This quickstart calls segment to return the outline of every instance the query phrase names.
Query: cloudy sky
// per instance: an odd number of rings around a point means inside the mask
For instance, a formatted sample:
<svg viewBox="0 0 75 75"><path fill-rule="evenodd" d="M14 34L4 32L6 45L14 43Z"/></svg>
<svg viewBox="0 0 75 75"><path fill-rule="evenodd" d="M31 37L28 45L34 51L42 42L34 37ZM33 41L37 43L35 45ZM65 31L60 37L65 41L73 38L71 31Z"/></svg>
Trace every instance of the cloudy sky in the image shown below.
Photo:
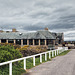
<svg viewBox="0 0 75 75"><path fill-rule="evenodd" d="M0 0L0 29L7 30L11 30L12 28L16 28L17 30L26 31L32 31L41 30L45 28L46 27L48 27L50 31L57 32L64 32L65 36L65 40L75 40L75 0Z"/></svg>

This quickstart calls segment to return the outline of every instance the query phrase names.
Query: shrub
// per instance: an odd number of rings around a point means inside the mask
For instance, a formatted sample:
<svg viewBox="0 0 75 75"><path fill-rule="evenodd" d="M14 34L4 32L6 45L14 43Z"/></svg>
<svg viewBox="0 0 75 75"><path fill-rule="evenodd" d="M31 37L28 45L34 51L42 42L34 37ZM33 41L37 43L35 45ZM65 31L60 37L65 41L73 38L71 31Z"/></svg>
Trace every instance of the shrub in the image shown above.
<svg viewBox="0 0 75 75"><path fill-rule="evenodd" d="M13 45L15 49L20 49L22 47L19 45Z"/></svg>
<svg viewBox="0 0 75 75"><path fill-rule="evenodd" d="M8 45L4 46L6 45L0 45L0 63L3 62L15 59L23 57L22 56L22 54L17 50L13 48L15 47Z"/></svg>
<svg viewBox="0 0 75 75"><path fill-rule="evenodd" d="M45 46L32 46L30 47L23 47L19 49L22 54L24 57L27 56L33 55L36 54L47 51L47 47Z"/></svg>
<svg viewBox="0 0 75 75"><path fill-rule="evenodd" d="M4 46L9 45L13 46L13 43L0 43L0 45L6 45Z"/></svg>
<svg viewBox="0 0 75 75"><path fill-rule="evenodd" d="M0 45L0 63L11 60L19 58L23 57L21 56L23 55L19 52L20 51L13 48L15 47L8 45ZM17 61L19 62L14 62L13 65L13 75L21 75L22 72L26 72L25 71L22 67L23 67L23 64L20 64L24 62L22 61ZM9 65L2 65L4 66L0 66L0 75L8 75L9 73Z"/></svg>
<svg viewBox="0 0 75 75"><path fill-rule="evenodd" d="M22 47L22 49L26 49L30 46L28 45L26 45Z"/></svg>

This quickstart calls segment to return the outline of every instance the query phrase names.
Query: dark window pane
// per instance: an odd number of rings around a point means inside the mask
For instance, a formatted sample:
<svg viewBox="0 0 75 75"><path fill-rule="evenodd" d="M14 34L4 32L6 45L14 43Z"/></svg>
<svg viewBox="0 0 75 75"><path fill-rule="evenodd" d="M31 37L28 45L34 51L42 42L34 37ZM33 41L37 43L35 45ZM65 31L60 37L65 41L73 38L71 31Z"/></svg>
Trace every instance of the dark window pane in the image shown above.
<svg viewBox="0 0 75 75"><path fill-rule="evenodd" d="M52 44L53 44L53 40L47 39L47 45Z"/></svg>
<svg viewBox="0 0 75 75"><path fill-rule="evenodd" d="M39 45L39 40L37 39L35 39L35 45Z"/></svg>
<svg viewBox="0 0 75 75"><path fill-rule="evenodd" d="M40 40L40 45L45 45L45 40L43 39Z"/></svg>
<svg viewBox="0 0 75 75"><path fill-rule="evenodd" d="M21 41L22 40L18 39L16 40L16 44L21 45Z"/></svg>
<svg viewBox="0 0 75 75"><path fill-rule="evenodd" d="M23 39L23 45L27 45L27 39Z"/></svg>
<svg viewBox="0 0 75 75"><path fill-rule="evenodd" d="M29 41L29 45L33 45L33 40L31 38Z"/></svg>
<svg viewBox="0 0 75 75"><path fill-rule="evenodd" d="M6 43L6 39L1 39L1 43Z"/></svg>
<svg viewBox="0 0 75 75"><path fill-rule="evenodd" d="M14 40L10 39L9 38L8 43L14 43Z"/></svg>

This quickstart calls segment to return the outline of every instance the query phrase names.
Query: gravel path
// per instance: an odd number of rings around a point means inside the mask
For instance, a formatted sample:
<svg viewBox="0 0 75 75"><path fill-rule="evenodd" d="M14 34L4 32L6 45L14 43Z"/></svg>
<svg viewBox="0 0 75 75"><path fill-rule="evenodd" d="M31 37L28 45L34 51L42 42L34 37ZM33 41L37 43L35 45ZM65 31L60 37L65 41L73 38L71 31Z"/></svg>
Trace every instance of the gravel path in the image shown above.
<svg viewBox="0 0 75 75"><path fill-rule="evenodd" d="M68 54L67 54L63 56L58 56L52 59L52 61L49 61L40 65L33 68L29 70L29 73L23 75L75 75L75 50L70 51Z"/></svg>

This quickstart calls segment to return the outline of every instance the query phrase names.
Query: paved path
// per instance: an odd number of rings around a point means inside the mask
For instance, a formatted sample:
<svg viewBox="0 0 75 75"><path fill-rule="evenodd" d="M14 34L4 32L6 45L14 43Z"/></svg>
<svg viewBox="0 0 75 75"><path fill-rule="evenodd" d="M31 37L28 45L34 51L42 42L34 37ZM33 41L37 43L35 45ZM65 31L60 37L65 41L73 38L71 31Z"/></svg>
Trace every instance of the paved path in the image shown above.
<svg viewBox="0 0 75 75"><path fill-rule="evenodd" d="M68 54L67 54L63 56L58 56L52 59L52 61L49 61L40 65L35 67L31 69L30 69L28 74L24 74L27 75L75 75L75 50L70 51Z"/></svg>

